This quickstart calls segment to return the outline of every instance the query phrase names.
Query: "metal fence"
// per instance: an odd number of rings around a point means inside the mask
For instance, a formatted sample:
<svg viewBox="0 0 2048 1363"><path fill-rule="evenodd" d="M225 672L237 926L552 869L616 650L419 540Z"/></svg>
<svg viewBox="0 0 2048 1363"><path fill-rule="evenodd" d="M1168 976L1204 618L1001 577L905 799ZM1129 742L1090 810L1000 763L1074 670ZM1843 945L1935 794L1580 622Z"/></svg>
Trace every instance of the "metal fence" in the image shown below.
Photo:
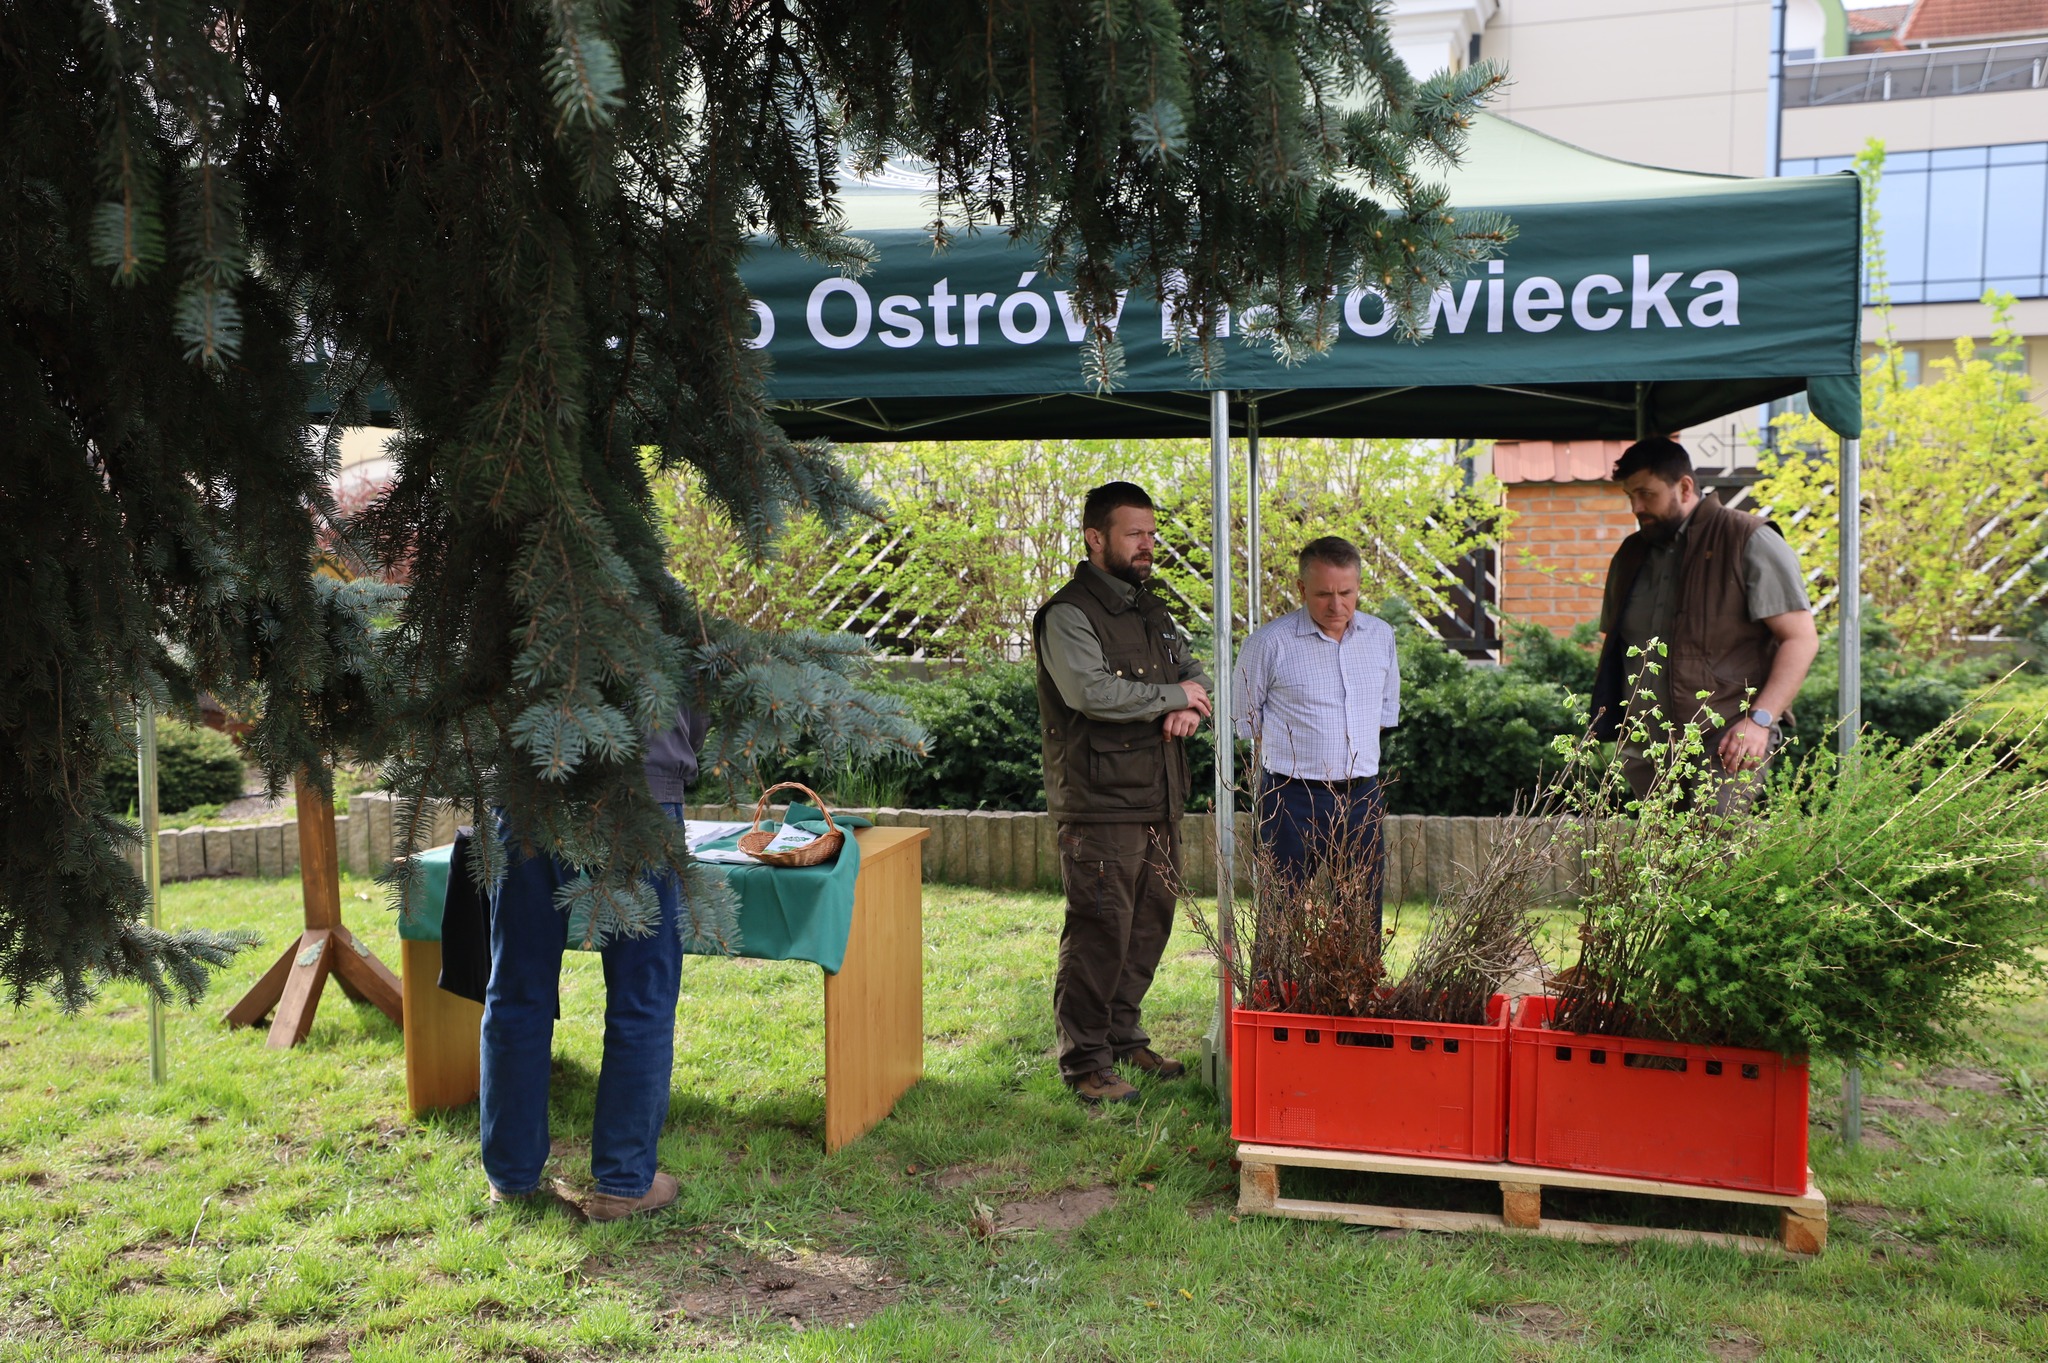
<svg viewBox="0 0 2048 1363"><path fill-rule="evenodd" d="M1808 107L2048 88L2048 40L1961 47L1937 48L1785 64L1783 101L1786 108Z"/></svg>

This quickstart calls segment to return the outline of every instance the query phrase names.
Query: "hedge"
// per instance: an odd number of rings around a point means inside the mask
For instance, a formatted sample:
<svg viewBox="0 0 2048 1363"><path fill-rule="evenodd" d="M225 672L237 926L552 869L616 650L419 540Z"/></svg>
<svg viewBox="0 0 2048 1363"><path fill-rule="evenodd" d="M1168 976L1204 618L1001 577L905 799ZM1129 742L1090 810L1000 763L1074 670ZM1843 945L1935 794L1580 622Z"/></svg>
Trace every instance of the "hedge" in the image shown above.
<svg viewBox="0 0 2048 1363"><path fill-rule="evenodd" d="M245 764L241 751L231 739L216 730L165 718L157 724L158 793L160 812L170 814L205 805L219 805L238 798L243 793ZM137 805L136 754L122 751L109 762L104 772L108 805L120 810Z"/></svg>

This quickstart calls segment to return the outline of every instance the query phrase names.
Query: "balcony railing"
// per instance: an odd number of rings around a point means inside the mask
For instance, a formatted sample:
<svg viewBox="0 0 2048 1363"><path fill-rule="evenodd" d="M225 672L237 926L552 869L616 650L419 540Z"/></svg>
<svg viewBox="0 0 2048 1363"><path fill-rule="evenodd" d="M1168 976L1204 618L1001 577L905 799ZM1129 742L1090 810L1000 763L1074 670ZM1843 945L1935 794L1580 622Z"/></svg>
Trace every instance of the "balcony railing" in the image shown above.
<svg viewBox="0 0 2048 1363"><path fill-rule="evenodd" d="M1792 63L1785 66L1783 101L1786 108L1809 107L2048 88L2048 40L1897 52Z"/></svg>

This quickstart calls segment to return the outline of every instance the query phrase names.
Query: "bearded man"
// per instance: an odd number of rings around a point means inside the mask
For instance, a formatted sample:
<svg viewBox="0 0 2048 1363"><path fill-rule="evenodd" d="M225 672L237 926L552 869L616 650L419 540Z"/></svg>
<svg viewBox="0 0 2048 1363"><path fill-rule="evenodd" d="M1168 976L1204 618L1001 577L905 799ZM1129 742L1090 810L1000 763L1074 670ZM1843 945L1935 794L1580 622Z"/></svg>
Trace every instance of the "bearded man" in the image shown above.
<svg viewBox="0 0 2048 1363"><path fill-rule="evenodd" d="M1619 546L1609 569L1600 624L1606 636L1593 695L1596 737L1620 741L1625 773L1638 800L1648 794L1661 766L1653 752L1696 720L1707 732L1699 803L1727 816L1742 812L1754 797L1755 774L1782 741L1782 723L1818 651L1818 639L1797 556L1776 529L1761 517L1725 508L1716 497L1700 497L1688 452L1675 440L1659 437L1636 442L1613 469L1640 528Z"/></svg>
<svg viewBox="0 0 2048 1363"><path fill-rule="evenodd" d="M1181 819L1191 784L1184 743L1210 715L1209 680L1164 601L1148 588L1158 536L1153 502L1137 484L1115 481L1088 492L1081 519L1088 558L1034 616L1033 632L1047 808L1058 823L1062 880L1067 902L1053 998L1061 1076L1084 1103L1131 1102L1140 1094L1116 1069L1118 1062L1154 1079L1180 1078L1186 1066L1152 1050L1141 1008L1172 928Z"/></svg>

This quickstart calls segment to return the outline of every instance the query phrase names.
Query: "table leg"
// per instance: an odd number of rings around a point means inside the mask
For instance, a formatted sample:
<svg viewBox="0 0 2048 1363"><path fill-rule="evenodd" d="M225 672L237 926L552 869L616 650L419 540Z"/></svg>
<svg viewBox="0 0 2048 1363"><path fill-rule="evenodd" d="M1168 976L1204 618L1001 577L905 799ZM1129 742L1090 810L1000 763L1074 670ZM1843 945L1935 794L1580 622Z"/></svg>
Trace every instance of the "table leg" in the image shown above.
<svg viewBox="0 0 2048 1363"><path fill-rule="evenodd" d="M865 1134L890 1113L897 1099L923 1075L921 858L915 843L863 861L855 892L855 904L848 946L840 973L825 977L826 1149L833 1152Z"/></svg>
<svg viewBox="0 0 2048 1363"><path fill-rule="evenodd" d="M415 1116L430 1110L462 1106L476 1100L480 1085L480 1037L483 1006L438 988L437 982L443 958L440 942L402 941L401 946L404 1048L408 1104Z"/></svg>

